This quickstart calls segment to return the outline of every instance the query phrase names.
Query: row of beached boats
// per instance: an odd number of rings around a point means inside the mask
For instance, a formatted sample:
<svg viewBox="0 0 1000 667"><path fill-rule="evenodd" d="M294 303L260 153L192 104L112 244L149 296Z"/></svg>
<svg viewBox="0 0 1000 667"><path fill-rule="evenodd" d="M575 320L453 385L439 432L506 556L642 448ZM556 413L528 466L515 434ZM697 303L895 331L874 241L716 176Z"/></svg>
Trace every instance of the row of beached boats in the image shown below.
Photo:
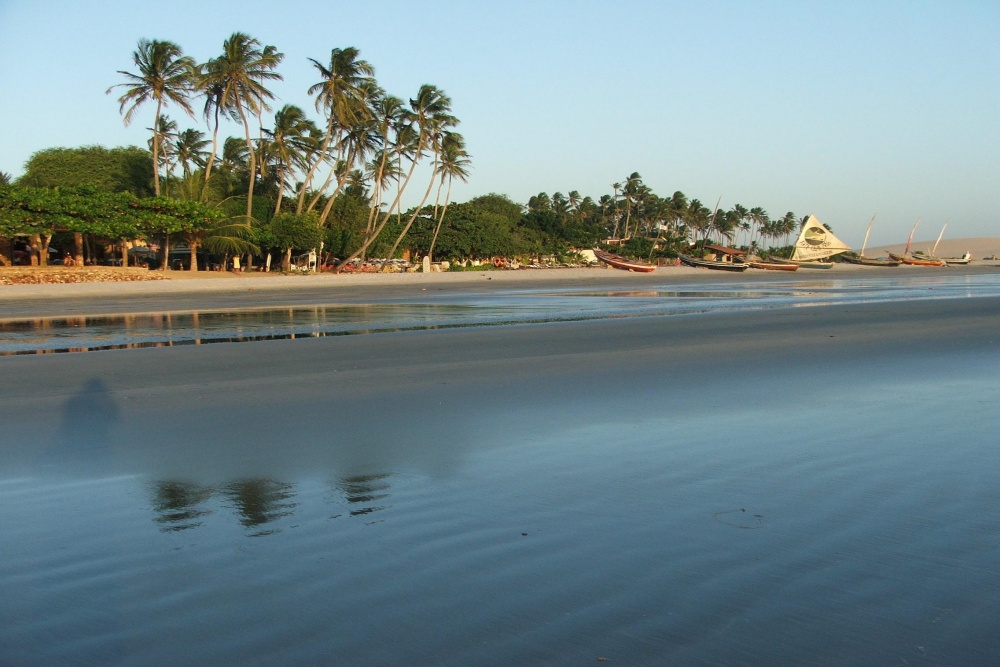
<svg viewBox="0 0 1000 667"><path fill-rule="evenodd" d="M795 271L800 268L813 269L828 269L834 267L831 257L839 255L842 261L859 265L879 267L895 267L900 265L929 266L965 265L970 262L971 256L967 251L962 257L940 258L934 256L944 232L944 227L930 253L915 251L911 253L910 248L915 230L915 224L902 254L888 253L888 257L868 257L864 254L874 217L869 224L860 253L855 254L849 246L839 239L814 216L810 215L806 220L794 245L791 257L762 259L754 256L748 257L745 251L713 244L705 244L702 249L708 251L704 256L678 254L679 261L687 266L734 272L741 272L751 268L778 271ZM619 255L595 249L594 253L598 260L615 268L637 272L653 272L656 264L628 259Z"/></svg>

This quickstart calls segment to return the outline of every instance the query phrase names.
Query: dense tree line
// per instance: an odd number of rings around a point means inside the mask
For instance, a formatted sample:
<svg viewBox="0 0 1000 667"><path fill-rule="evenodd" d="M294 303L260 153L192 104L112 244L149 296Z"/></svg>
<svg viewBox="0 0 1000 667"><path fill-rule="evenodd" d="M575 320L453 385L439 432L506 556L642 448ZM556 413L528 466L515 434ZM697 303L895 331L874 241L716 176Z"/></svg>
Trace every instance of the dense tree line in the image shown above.
<svg viewBox="0 0 1000 667"><path fill-rule="evenodd" d="M301 108L287 104L271 114L271 83L282 78L278 68L285 57L276 48L240 32L224 40L220 55L199 63L170 41L140 40L132 56L133 71L119 71L125 81L107 90L117 90L124 124L133 122L142 109L151 108L151 134L147 148L52 148L34 154L16 183L0 172L2 234L49 238L57 232L95 235L106 241L123 241L127 232L168 245L181 242L190 249L192 270L199 248L252 258L276 250L286 269L294 252L320 247L343 263L357 258L397 256L402 253L452 259L496 256L563 254L609 241L627 255L670 255L691 243L710 240L757 250L796 231L798 222L792 213L773 219L761 207L714 210L680 192L661 198L635 172L595 199L575 191L535 194L523 206L495 193L460 204L450 202L453 182L469 177L470 159L448 96L434 85L424 85L406 102L379 87L373 66L353 47L332 49L324 60L308 59L318 79L306 92L314 99L315 121ZM127 220L111 208L108 221L67 217L62 197L92 197L101 202L114 193L131 196L135 210L160 210L158 221ZM204 128L183 128L166 114L167 107L178 109L194 122L198 107ZM29 217L18 217L28 202L46 199L37 189L59 189ZM411 187L418 190L421 204L403 211L403 196ZM237 124L243 135L219 138L223 120ZM196 222L183 206L167 207L166 200L197 205Z"/></svg>

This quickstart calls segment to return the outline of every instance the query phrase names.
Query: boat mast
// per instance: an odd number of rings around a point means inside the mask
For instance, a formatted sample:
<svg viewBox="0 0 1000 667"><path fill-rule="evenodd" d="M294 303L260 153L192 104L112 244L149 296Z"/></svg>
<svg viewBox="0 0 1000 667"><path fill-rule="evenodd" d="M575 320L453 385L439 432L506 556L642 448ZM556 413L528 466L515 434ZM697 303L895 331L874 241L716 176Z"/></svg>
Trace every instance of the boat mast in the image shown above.
<svg viewBox="0 0 1000 667"><path fill-rule="evenodd" d="M874 220L877 215L877 212L871 219L867 229L861 249L859 255L861 257L863 257L866 246L869 236Z"/></svg>
<svg viewBox="0 0 1000 667"><path fill-rule="evenodd" d="M938 238L933 247L930 254L932 257L936 257L936 250L945 230L947 226L948 222L946 221L940 233Z"/></svg>
<svg viewBox="0 0 1000 667"><path fill-rule="evenodd" d="M915 230L919 221L919 217L913 227L910 234L904 250L903 256L905 257L909 252L910 247Z"/></svg>

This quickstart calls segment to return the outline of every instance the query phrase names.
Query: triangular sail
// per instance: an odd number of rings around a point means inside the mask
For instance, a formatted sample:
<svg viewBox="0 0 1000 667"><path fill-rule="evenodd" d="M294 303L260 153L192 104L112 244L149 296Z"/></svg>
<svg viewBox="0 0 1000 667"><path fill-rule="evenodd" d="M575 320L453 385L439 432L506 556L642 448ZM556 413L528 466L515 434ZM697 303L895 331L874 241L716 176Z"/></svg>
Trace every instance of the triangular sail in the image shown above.
<svg viewBox="0 0 1000 667"><path fill-rule="evenodd" d="M795 244L791 259L797 261L812 261L827 258L840 253L851 250L851 248L839 239L816 218L809 215Z"/></svg>

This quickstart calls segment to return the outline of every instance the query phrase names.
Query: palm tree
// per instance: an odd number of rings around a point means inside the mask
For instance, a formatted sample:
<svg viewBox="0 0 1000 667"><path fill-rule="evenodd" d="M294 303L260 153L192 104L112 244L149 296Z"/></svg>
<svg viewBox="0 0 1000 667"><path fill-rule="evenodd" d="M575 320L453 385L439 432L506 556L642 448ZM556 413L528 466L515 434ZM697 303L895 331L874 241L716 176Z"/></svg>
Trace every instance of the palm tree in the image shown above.
<svg viewBox="0 0 1000 667"><path fill-rule="evenodd" d="M258 40L236 31L223 43L223 54L209 62L204 69L201 85L204 89L215 91L217 97L214 104L222 110L235 109L243 125L249 158L248 171L250 175L247 196L246 220L249 225L252 217L252 205L254 185L256 178L256 155L247 114L255 116L259 122L262 112L271 110L267 102L275 97L264 83L284 78L275 70L285 56L270 45L264 46Z"/></svg>
<svg viewBox="0 0 1000 667"><path fill-rule="evenodd" d="M13 178L11 174L7 172L0 171L0 185L9 185L13 182Z"/></svg>
<svg viewBox="0 0 1000 667"><path fill-rule="evenodd" d="M464 138L459 133L447 133L443 140L440 163L438 169L441 185L447 180L447 188L443 206L438 217L437 212L437 200L435 204L436 226L428 252L428 257L432 260L434 247L444 219L450 200L453 180L457 178L463 182L467 181L471 163L469 154L465 151ZM438 193L440 197L440 184Z"/></svg>
<svg viewBox="0 0 1000 667"><path fill-rule="evenodd" d="M275 214L279 213L286 186L289 172L297 168L304 168L312 147L312 139L317 129L312 121L308 119L302 109L293 105L285 105L275 115L274 129L264 130L264 134L270 139L268 148L275 161L276 176L278 191L276 199Z"/></svg>
<svg viewBox="0 0 1000 667"><path fill-rule="evenodd" d="M210 143L202 132L193 128L189 128L179 134L173 144L172 151L178 162L181 166L183 175L186 181L192 175L194 166L200 168L206 165L208 153L207 149Z"/></svg>
<svg viewBox="0 0 1000 667"><path fill-rule="evenodd" d="M174 163L173 146L169 140L177 136L178 124L166 115L161 115L156 128L146 128L154 133L147 143L151 152L158 146L160 165L168 181L164 189L169 192L169 180L173 173Z"/></svg>
<svg viewBox="0 0 1000 667"><path fill-rule="evenodd" d="M342 49L336 48L331 50L329 63L325 65L314 59L309 59L321 74L321 81L310 87L307 91L309 95L316 95L316 109L325 113L327 121L326 128L317 157L306 173L298 198L296 212L300 215L305 207L305 194L318 167L326 159L333 139L345 128L368 116L367 97L363 92L364 86L374 86L374 68L367 62L358 58L360 52L355 46ZM307 209L314 207L322 194L322 187L314 196Z"/></svg>
<svg viewBox="0 0 1000 667"><path fill-rule="evenodd" d="M159 195L159 158L160 138L158 132L163 106L172 102L193 116L189 98L195 78L196 66L191 58L183 55L180 47L169 41L141 39L133 53L133 61L138 70L137 74L124 71L117 71L128 81L108 88L107 93L118 87L125 87L126 91L119 99L120 113L124 113L123 121L126 126L130 124L138 108L147 101L154 100L156 104L153 127L154 194Z"/></svg>
<svg viewBox="0 0 1000 667"><path fill-rule="evenodd" d="M433 85L425 84L419 90L416 98L410 100L410 105L418 135L417 144L413 153L410 171L407 177L408 182L417 163L426 151L430 151L434 157L429 182L420 204L416 207L388 253L387 259L391 259L402 240L408 232L412 224L425 204L439 175L438 165L443 143L443 139L449 128L458 124L458 119L451 114L451 99L442 91Z"/></svg>

